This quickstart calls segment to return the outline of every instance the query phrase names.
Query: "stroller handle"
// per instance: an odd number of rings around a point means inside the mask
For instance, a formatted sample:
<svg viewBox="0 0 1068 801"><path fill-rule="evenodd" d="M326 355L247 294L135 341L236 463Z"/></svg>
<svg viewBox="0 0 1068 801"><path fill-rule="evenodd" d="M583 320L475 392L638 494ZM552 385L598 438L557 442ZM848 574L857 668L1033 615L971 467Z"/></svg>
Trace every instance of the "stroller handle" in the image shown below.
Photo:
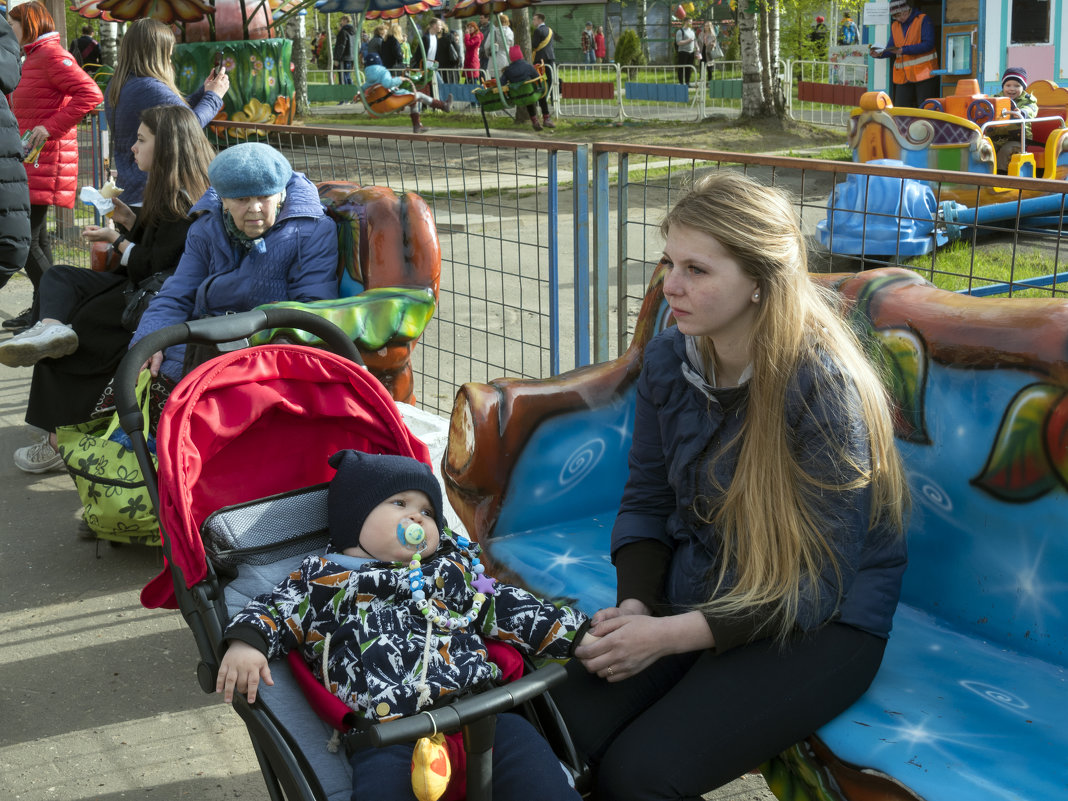
<svg viewBox="0 0 1068 801"><path fill-rule="evenodd" d="M408 717L375 725L366 732L367 742L375 748L407 742L430 736L437 732L453 731L469 723L494 714L507 711L542 694L552 687L563 683L567 676L565 668L559 663L550 663L508 684L463 698L455 703Z"/></svg>
<svg viewBox="0 0 1068 801"><path fill-rule="evenodd" d="M169 326L149 334L135 344L124 357L117 370L115 380L115 399L121 427L130 436L143 431L144 422L136 397L137 377L141 367L154 353L178 344L220 344L246 339L259 331L275 328L293 328L309 332L323 341L329 350L362 366L363 361L355 345L345 332L332 323L312 313L292 308L266 308L239 313L199 319Z"/></svg>

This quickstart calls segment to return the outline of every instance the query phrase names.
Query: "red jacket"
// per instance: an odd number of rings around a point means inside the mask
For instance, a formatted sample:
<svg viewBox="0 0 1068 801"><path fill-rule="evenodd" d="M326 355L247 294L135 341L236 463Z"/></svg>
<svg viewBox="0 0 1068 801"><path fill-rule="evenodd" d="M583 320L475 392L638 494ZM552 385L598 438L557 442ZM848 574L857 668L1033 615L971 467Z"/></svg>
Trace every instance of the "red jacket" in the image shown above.
<svg viewBox="0 0 1068 801"><path fill-rule="evenodd" d="M89 112L98 106L103 99L100 89L62 45L58 33L49 33L24 46L26 55L20 83L11 95L11 107L18 121L20 134L41 124L49 131L49 137L35 164L25 164L28 179L31 205L52 205L73 208L78 187L78 151L75 125Z"/></svg>

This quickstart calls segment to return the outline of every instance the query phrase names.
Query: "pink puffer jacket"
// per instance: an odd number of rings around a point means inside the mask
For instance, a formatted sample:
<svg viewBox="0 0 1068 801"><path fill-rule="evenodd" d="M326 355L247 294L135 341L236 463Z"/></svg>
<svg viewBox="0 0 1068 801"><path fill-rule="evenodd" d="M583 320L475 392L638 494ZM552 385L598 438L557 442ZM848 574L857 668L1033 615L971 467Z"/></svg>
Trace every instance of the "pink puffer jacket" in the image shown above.
<svg viewBox="0 0 1068 801"><path fill-rule="evenodd" d="M58 33L48 33L23 48L26 54L20 83L11 95L11 108L18 121L20 134L41 124L49 131L49 137L35 164L26 164L31 205L53 205L70 208L74 206L77 189L78 151L75 125L104 100L100 89L62 45Z"/></svg>

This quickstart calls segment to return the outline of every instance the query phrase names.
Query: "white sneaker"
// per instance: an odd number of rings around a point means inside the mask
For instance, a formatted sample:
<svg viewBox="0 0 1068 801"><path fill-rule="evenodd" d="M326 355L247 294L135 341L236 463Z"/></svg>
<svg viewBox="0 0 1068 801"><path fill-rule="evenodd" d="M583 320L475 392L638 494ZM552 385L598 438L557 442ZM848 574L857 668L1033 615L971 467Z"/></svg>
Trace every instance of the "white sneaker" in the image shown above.
<svg viewBox="0 0 1068 801"><path fill-rule="evenodd" d="M30 366L45 358L56 358L74 353L78 346L78 337L71 327L66 324L37 322L34 326L23 332L0 344L0 363L13 367Z"/></svg>
<svg viewBox="0 0 1068 801"><path fill-rule="evenodd" d="M56 449L52 447L46 435L43 440L34 444L17 449L14 453L14 464L21 470L28 473L37 474L65 468L65 463L62 457Z"/></svg>

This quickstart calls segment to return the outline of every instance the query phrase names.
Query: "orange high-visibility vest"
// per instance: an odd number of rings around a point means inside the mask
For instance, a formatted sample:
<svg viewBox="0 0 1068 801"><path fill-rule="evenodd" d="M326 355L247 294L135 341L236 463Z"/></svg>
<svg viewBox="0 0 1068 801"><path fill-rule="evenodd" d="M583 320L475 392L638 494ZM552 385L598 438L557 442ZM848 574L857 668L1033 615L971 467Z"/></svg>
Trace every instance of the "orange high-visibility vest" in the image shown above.
<svg viewBox="0 0 1068 801"><path fill-rule="evenodd" d="M922 81L930 77L932 69L937 59L937 52L933 48L930 52L922 54L906 55L900 54L895 57L892 80L894 84L914 83ZM904 31L900 22L894 21L892 25L892 38L895 47L920 44L922 27L925 17L924 13L919 13L912 20L907 31Z"/></svg>

